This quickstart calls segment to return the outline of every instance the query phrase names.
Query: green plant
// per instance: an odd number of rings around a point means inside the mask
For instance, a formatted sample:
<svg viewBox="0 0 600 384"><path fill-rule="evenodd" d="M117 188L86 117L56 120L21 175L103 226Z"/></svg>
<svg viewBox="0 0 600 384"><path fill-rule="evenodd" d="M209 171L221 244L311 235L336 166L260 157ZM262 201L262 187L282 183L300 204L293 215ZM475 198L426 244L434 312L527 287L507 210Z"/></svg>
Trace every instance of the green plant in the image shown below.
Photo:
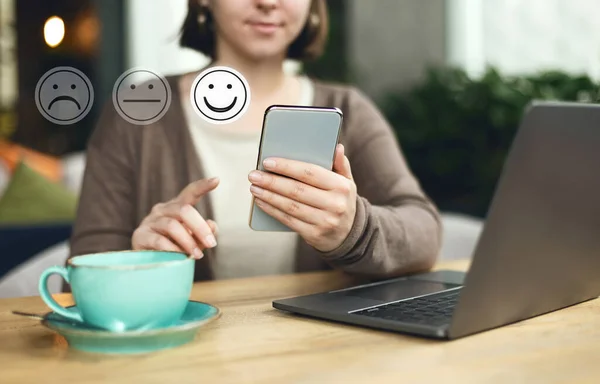
<svg viewBox="0 0 600 384"><path fill-rule="evenodd" d="M557 71L550 71L528 76L504 76L492 67L480 78L470 78L463 70L452 68L434 68L428 70L423 82L406 92L397 92L386 95L380 102L382 110L394 128L399 142L411 167L425 190L434 200L440 209L461 212L481 217L485 216L506 155L519 124L525 107L533 100L554 100L600 102L600 87L586 76L574 76Z"/></svg>

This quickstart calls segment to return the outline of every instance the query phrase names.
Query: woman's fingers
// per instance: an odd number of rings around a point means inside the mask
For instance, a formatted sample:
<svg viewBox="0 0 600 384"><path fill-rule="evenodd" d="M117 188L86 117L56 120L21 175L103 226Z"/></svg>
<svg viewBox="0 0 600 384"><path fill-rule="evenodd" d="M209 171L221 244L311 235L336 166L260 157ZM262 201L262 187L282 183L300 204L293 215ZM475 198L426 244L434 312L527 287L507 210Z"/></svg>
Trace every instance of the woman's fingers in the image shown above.
<svg viewBox="0 0 600 384"><path fill-rule="evenodd" d="M181 252L189 254L196 258L201 258L203 254L202 249L215 247L217 243L215 237L218 227L214 221L204 219L192 204L205 193L215 188L218 184L218 178L209 180L202 180L190 184L179 196L170 202L158 204L154 206L150 215L143 221L141 226L135 231L132 240L134 249L151 249Z"/></svg>
<svg viewBox="0 0 600 384"><path fill-rule="evenodd" d="M219 178L211 178L209 179L202 179L191 183L185 187L175 200L182 204L189 204L193 205L197 203L204 195L217 187L219 183Z"/></svg>
<svg viewBox="0 0 600 384"><path fill-rule="evenodd" d="M325 209L332 204L329 200L330 195L327 191L316 188L301 181L295 180L290 178L258 171L252 171L249 176L249 180L253 185L291 199L298 202L321 209Z"/></svg>
<svg viewBox="0 0 600 384"><path fill-rule="evenodd" d="M133 249L156 250L178 252L186 253L183 249L178 246L166 237L156 232L151 231L149 228L147 228L141 232L136 233Z"/></svg>
<svg viewBox="0 0 600 384"><path fill-rule="evenodd" d="M253 196L267 203L280 211L285 213L306 223L313 224L318 224L324 220L324 211L297 201L287 197L261 188L254 185L252 185L250 189Z"/></svg>
<svg viewBox="0 0 600 384"><path fill-rule="evenodd" d="M306 239L312 238L316 235L313 232L316 227L297 218L286 212L285 212L266 202L264 200L256 199L255 201L258 207L260 207L264 212L273 217L283 224L290 228L301 236Z"/></svg>
<svg viewBox="0 0 600 384"><path fill-rule="evenodd" d="M168 217L160 217L149 224L151 231L168 238L186 253L187 253L199 259L203 254L196 241L193 236L189 233L187 229L181 222L176 219ZM161 240L153 239L156 241L163 241Z"/></svg>
<svg viewBox="0 0 600 384"><path fill-rule="evenodd" d="M158 217L162 216L172 218L181 221L187 228L201 243L206 248L213 248L216 244L216 239L214 235L214 231L208 223L192 205L183 205L175 201L161 206L158 212Z"/></svg>
<svg viewBox="0 0 600 384"><path fill-rule="evenodd" d="M192 232L197 239L201 241L206 248L212 248L217 245L215 235L214 237L213 231L209 225L196 209L190 205L184 205L180 210L180 214L182 221Z"/></svg>
<svg viewBox="0 0 600 384"><path fill-rule="evenodd" d="M207 222L207 223L211 229L213 234L216 236L218 235L218 225L212 220L209 219L205 221Z"/></svg>
<svg viewBox="0 0 600 384"><path fill-rule="evenodd" d="M265 160L263 164L266 171L288 177L297 180L321 190L334 190L338 183L337 178L341 176L329 170L317 165L300 161L282 158L270 158Z"/></svg>

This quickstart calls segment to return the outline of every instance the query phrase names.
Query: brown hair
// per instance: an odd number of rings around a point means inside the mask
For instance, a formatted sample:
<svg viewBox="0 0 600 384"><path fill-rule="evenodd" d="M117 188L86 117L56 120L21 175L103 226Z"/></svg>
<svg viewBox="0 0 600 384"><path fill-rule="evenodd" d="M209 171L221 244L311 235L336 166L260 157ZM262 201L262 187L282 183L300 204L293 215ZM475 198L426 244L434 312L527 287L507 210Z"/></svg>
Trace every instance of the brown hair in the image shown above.
<svg viewBox="0 0 600 384"><path fill-rule="evenodd" d="M297 60L308 61L318 58L323 52L326 43L329 25L328 20L328 15L325 0L311 0L309 14L305 25L296 39L290 44L287 54L287 58ZM215 58L216 42L212 16L210 10L201 4L199 0L189 0L188 5L188 12L181 29L181 36L179 42L182 47L190 48L210 57L211 59Z"/></svg>

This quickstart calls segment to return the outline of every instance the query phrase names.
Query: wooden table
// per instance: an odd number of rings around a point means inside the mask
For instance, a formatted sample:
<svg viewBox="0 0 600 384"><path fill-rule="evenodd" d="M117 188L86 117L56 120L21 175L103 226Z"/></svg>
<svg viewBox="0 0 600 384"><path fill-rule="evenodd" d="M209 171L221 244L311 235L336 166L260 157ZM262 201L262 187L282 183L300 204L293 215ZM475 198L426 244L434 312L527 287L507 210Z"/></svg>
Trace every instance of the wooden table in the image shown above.
<svg viewBox="0 0 600 384"><path fill-rule="evenodd" d="M192 298L215 304L223 310L222 317L201 330L195 342L178 348L147 355L129 356L94 355L69 349L65 341L33 320L12 315L11 309L41 313L47 310L39 297L0 300L0 383L243 383L247 382L302 383L368 383L383 382L406 383L554 383L600 383L600 299L512 325L454 341L434 341L397 334L299 317L272 309L272 299L339 288L353 283L352 279L336 272L329 272L200 283L195 286ZM438 268L466 269L467 262L442 263ZM56 296L63 305L71 303L70 294Z"/></svg>

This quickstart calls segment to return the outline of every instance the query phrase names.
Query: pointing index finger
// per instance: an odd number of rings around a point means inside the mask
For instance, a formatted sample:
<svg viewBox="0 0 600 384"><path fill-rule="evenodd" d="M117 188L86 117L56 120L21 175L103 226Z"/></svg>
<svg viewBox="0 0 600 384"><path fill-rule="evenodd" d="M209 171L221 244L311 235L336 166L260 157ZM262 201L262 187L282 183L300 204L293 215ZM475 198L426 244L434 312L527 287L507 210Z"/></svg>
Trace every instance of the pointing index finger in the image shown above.
<svg viewBox="0 0 600 384"><path fill-rule="evenodd" d="M219 179L215 176L214 178L197 180L197 181L191 183L183 189L177 198L177 200L183 204L195 205L205 194L216 188L219 183Z"/></svg>

